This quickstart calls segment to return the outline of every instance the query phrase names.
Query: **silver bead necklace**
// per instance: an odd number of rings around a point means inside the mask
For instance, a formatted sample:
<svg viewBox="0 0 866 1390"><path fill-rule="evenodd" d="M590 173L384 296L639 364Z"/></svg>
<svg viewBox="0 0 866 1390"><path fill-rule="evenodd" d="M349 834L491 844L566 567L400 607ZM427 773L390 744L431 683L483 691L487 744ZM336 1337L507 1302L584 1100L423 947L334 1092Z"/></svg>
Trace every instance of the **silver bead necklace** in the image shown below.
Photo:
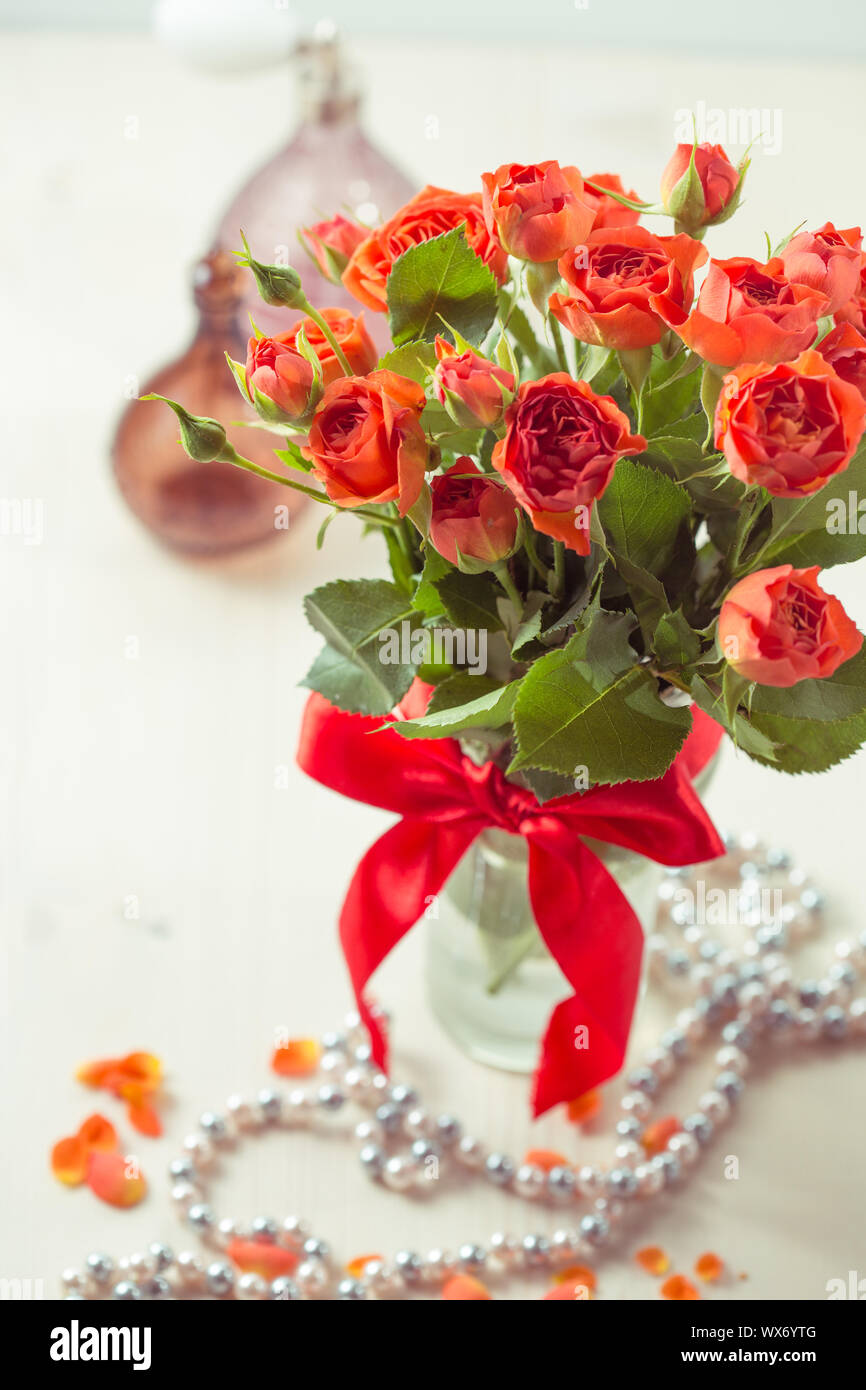
<svg viewBox="0 0 866 1390"><path fill-rule="evenodd" d="M752 834L725 838L729 853L720 864L667 871L659 889L659 925L647 942L649 978L679 994L682 1005L673 1024L627 1075L611 1165L541 1168L488 1149L450 1114L429 1114L413 1086L389 1080L374 1064L358 1014L348 1015L341 1031L324 1035L318 1075L307 1088L261 1090L253 1101L232 1095L221 1111L206 1111L169 1168L170 1198L202 1248L175 1253L160 1241L119 1261L97 1252L60 1277L66 1299L159 1300L185 1298L301 1301L307 1299L358 1300L436 1295L454 1274L471 1274L491 1284L537 1271L550 1274L582 1260L597 1259L616 1245L635 1207L680 1184L737 1106L755 1050L822 1041L832 1044L866 1037L866 997L855 992L866 967L866 931L854 942L840 941L823 979L794 981L788 956L820 926L822 899L814 887L783 851L764 848ZM351 1106L356 1107L360 1164L371 1180L397 1193L423 1189L452 1167L512 1193L524 1201L576 1211L573 1220L550 1235L494 1233L484 1245L469 1241L454 1250L398 1251L391 1260L368 1260L357 1277L347 1277L324 1242L294 1215L280 1222L260 1216L247 1227L216 1216L206 1200L207 1176L219 1154L260 1131L309 1129ZM655 1104L674 1073L702 1050L716 1034L718 1075L658 1154L650 1156L640 1140ZM268 1281L257 1273L240 1273L225 1251L237 1238L280 1246L298 1260L293 1272ZM739 951L714 936L706 903L719 884L746 935Z"/></svg>

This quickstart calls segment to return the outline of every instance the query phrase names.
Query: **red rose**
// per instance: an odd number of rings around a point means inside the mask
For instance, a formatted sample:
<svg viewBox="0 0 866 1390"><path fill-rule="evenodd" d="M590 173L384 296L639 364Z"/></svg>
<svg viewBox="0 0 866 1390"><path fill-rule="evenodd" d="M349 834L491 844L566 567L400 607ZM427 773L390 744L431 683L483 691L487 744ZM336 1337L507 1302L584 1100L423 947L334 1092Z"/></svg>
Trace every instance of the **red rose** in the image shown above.
<svg viewBox="0 0 866 1390"><path fill-rule="evenodd" d="M382 369L364 377L342 377L329 384L316 411L303 454L314 463L313 473L323 484L330 498L342 507L397 501L401 516L415 503L422 489L428 453L427 440L419 417L425 403L424 390L413 381Z"/></svg>
<svg viewBox="0 0 866 1390"><path fill-rule="evenodd" d="M321 312L341 348L355 375L364 376L374 368L378 359L377 350L364 325L363 313L355 317L347 310L339 308L326 308ZM325 386L344 374L342 366L333 349L318 324L310 318L304 318L286 332L278 335L277 340L295 348L299 331L303 328L308 342L322 366Z"/></svg>
<svg viewBox="0 0 866 1390"><path fill-rule="evenodd" d="M836 323L849 323L860 332L866 334L866 253L861 253L859 265L858 281L851 298L837 310L834 316Z"/></svg>
<svg viewBox="0 0 866 1390"><path fill-rule="evenodd" d="M340 214L332 219L319 222L301 230L301 238L309 255L314 259L322 275L333 282L339 284L344 270L355 249L368 235L368 229Z"/></svg>
<svg viewBox="0 0 866 1390"><path fill-rule="evenodd" d="M721 146L703 142L694 147L690 144L678 144L661 177L661 200L667 211L679 221L693 229L710 224L720 216L732 201L740 182L741 172L734 166ZM694 148L695 169L701 188L704 205L703 212L698 215L690 215L688 206L682 208L678 205L685 196L686 185L682 182L687 178Z"/></svg>
<svg viewBox="0 0 866 1390"><path fill-rule="evenodd" d="M785 276L783 262L777 257L764 264L748 258L710 260L708 273L691 314L670 303L659 302L658 309L662 318L702 359L726 369L750 362L776 363L796 356L814 341L818 319L826 310L826 296L807 286L793 283Z"/></svg>
<svg viewBox="0 0 866 1390"><path fill-rule="evenodd" d="M531 519L536 529L561 541L581 555L590 553L589 514L592 502L605 491L619 457L646 449L645 438L631 435L628 419L610 397L596 395L585 381L575 381L566 373L556 373L541 379L524 383L506 413L507 435L494 446L492 462Z"/></svg>
<svg viewBox="0 0 866 1390"><path fill-rule="evenodd" d="M842 380L857 388L866 399L866 338L849 323L842 323L835 328L818 344L816 349Z"/></svg>
<svg viewBox="0 0 866 1390"><path fill-rule="evenodd" d="M560 260L557 268L572 292L551 294L549 305L552 314L579 340L622 350L638 349L657 343L667 328L656 308L663 307L665 312L687 312L693 300L693 271L708 258L705 249L687 234L658 238L642 225L592 231L583 245L567 252Z"/></svg>
<svg viewBox="0 0 866 1390"><path fill-rule="evenodd" d="M723 451L733 474L747 484L764 486L776 497L800 498L815 492L850 463L866 423L866 403L856 388L840 378L817 351L806 351L793 363L742 366L725 377L715 411L715 446Z"/></svg>
<svg viewBox="0 0 866 1390"><path fill-rule="evenodd" d="M619 174L601 173L588 176L585 183L582 199L594 212L592 231L602 228L630 226L637 224L641 213L637 210L625 207L615 199L599 193L590 184L599 185L622 195L635 202L640 201L638 194L633 190L626 192Z"/></svg>
<svg viewBox="0 0 866 1390"><path fill-rule="evenodd" d="M804 232L794 236L781 253L785 274L791 282L807 285L825 295L829 302L822 313L832 314L850 299L858 286L862 238L859 227L838 231L830 221L814 233Z"/></svg>
<svg viewBox="0 0 866 1390"><path fill-rule="evenodd" d="M285 334L272 338L249 338L245 371L245 381L248 395L263 416L277 422L294 423L303 419L315 403L320 388L313 365L284 340Z"/></svg>
<svg viewBox="0 0 866 1390"><path fill-rule="evenodd" d="M580 172L570 165L562 169L555 160L532 165L506 164L482 176L484 213L490 235L496 233L506 251L521 259L540 263L556 261L569 248L583 241L592 227L594 210L584 198L584 184Z"/></svg>
<svg viewBox="0 0 866 1390"><path fill-rule="evenodd" d="M774 687L789 687L804 679L828 677L859 651L864 640L836 597L827 594L817 585L818 566L798 570L788 564L750 574L733 586L721 606L718 628L719 641L730 665L747 680Z"/></svg>
<svg viewBox="0 0 866 1390"><path fill-rule="evenodd" d="M480 195L456 193L428 185L389 220L370 234L356 247L342 276L343 284L361 303L374 310L383 311L387 308L386 283L395 260L408 249L463 225L468 244L490 269L501 284L507 276L507 256L486 225Z"/></svg>
<svg viewBox="0 0 866 1390"><path fill-rule="evenodd" d="M434 478L431 485L432 507L430 537L436 551L456 566L461 558L478 561L483 564L493 564L509 555L515 546L518 524L517 510L512 494L498 482L483 474L471 458L461 457L444 473Z"/></svg>
<svg viewBox="0 0 866 1390"><path fill-rule="evenodd" d="M513 396L516 381L512 373L486 359L470 349L459 353L441 337L437 337L435 345L437 364L433 376L434 387L437 397L460 428L481 428L492 427L501 421L506 406Z"/></svg>

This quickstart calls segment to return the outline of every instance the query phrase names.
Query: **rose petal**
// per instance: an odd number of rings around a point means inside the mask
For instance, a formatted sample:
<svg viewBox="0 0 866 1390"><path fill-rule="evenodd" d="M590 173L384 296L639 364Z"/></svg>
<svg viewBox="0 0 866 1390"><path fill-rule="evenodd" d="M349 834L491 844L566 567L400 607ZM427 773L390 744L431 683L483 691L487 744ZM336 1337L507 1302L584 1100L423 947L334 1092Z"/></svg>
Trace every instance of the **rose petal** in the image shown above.
<svg viewBox="0 0 866 1390"><path fill-rule="evenodd" d="M598 1283L594 1272L591 1268L579 1265L573 1265L559 1272L554 1278L554 1283L558 1284L567 1283L584 1285L590 1292L595 1291Z"/></svg>
<svg viewBox="0 0 866 1390"><path fill-rule="evenodd" d="M360 1278L367 1264L374 1262L381 1261L385 1258L380 1254L366 1254L352 1259L346 1264L345 1269L350 1276L356 1279Z"/></svg>
<svg viewBox="0 0 866 1390"><path fill-rule="evenodd" d="M298 1077L310 1075L316 1071L321 1054L321 1046L315 1038L299 1038L290 1040L274 1049L271 1061L271 1067L278 1075Z"/></svg>
<svg viewBox="0 0 866 1390"><path fill-rule="evenodd" d="M570 1122L579 1124L583 1123L593 1117L600 1111L602 1103L602 1094L600 1090L594 1089L567 1103L567 1117Z"/></svg>
<svg viewBox="0 0 866 1390"><path fill-rule="evenodd" d="M117 1152L108 1153L96 1151L89 1154L86 1179L88 1185L97 1197L108 1204L122 1208L134 1206L142 1200L147 1190L146 1182L132 1159Z"/></svg>
<svg viewBox="0 0 866 1390"><path fill-rule="evenodd" d="M444 1285L442 1291L442 1299L450 1301L482 1301L491 1300L491 1295L482 1282L471 1276L463 1274L452 1277Z"/></svg>
<svg viewBox="0 0 866 1390"><path fill-rule="evenodd" d="M101 1087L105 1085L105 1078L119 1066L119 1059L110 1058L83 1064L77 1070L75 1074L76 1079L86 1085L94 1087Z"/></svg>
<svg viewBox="0 0 866 1390"><path fill-rule="evenodd" d="M641 1142L648 1154L653 1155L660 1153L665 1149L669 1139L682 1128L680 1121L674 1116L670 1115L661 1118L646 1128L641 1137Z"/></svg>
<svg viewBox="0 0 866 1390"><path fill-rule="evenodd" d="M673 1274L659 1287L662 1297L674 1301L694 1301L700 1299L700 1295L694 1285L681 1274Z"/></svg>
<svg viewBox="0 0 866 1390"><path fill-rule="evenodd" d="M127 1117L132 1126L140 1133L149 1137L159 1137L163 1132L161 1120L155 1109L144 1101L139 1101L128 1105L127 1110Z"/></svg>
<svg viewBox="0 0 866 1390"><path fill-rule="evenodd" d="M93 1113L85 1119L78 1131L78 1137L84 1146L86 1152L96 1151L113 1152L118 1148L118 1139L117 1134L111 1122L99 1113Z"/></svg>
<svg viewBox="0 0 866 1390"><path fill-rule="evenodd" d="M525 1154L523 1162L547 1172L556 1167L567 1167L571 1166L568 1158L556 1151L544 1149L531 1149Z"/></svg>
<svg viewBox="0 0 866 1390"><path fill-rule="evenodd" d="M300 1258L298 1254L272 1242L257 1241L234 1237L225 1248L228 1257L241 1271L259 1274L263 1279L270 1280L292 1273L299 1263Z"/></svg>
<svg viewBox="0 0 866 1390"><path fill-rule="evenodd" d="M642 1248L635 1253L635 1260L647 1273L656 1276L666 1273L670 1267L670 1261L666 1252L660 1247L651 1245Z"/></svg>
<svg viewBox="0 0 866 1390"><path fill-rule="evenodd" d="M720 1278L724 1270L724 1263L720 1257L713 1252L706 1252L697 1259L694 1266L694 1273L705 1282L712 1282Z"/></svg>
<svg viewBox="0 0 866 1390"><path fill-rule="evenodd" d="M593 1295L590 1287L580 1280L572 1280L557 1285L542 1296L544 1301L589 1301Z"/></svg>
<svg viewBox="0 0 866 1390"><path fill-rule="evenodd" d="M85 1179L87 1172L88 1151L86 1146L78 1135L63 1138L54 1145L51 1154L51 1166L54 1176L65 1185L74 1186L81 1184Z"/></svg>

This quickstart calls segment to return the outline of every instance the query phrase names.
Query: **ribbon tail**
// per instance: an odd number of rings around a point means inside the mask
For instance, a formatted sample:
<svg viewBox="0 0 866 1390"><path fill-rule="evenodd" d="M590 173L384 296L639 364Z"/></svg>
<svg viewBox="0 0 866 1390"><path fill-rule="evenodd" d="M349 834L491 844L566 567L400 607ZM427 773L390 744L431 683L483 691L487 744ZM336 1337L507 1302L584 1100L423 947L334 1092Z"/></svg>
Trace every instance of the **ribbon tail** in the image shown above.
<svg viewBox="0 0 866 1390"><path fill-rule="evenodd" d="M644 939L640 922L615 880L582 841L559 825L551 824L529 837L529 893L540 934L574 992L554 1008L542 1043L540 1059L533 1083L532 1106L536 1118L555 1105L570 1101L614 1075L623 1065L639 984Z"/></svg>
<svg viewBox="0 0 866 1390"><path fill-rule="evenodd" d="M424 913L482 827L480 821L466 820L452 826L407 817L388 830L369 850L358 865L345 898L340 918L340 938L360 1015L369 1033L374 1061L385 1070L387 1063L387 1041L381 1024L365 996L366 983L389 952Z"/></svg>

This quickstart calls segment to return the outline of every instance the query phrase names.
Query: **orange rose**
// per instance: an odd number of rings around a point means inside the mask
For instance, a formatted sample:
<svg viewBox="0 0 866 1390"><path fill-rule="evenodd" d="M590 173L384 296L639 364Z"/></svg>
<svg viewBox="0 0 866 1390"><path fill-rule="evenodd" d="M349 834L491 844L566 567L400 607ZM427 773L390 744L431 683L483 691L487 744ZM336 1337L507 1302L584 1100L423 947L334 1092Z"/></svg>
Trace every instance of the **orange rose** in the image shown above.
<svg viewBox="0 0 866 1390"><path fill-rule="evenodd" d="M396 500L402 516L418 499L423 485L428 452L427 440L419 418L425 403L424 390L414 382L384 369L363 377L340 377L327 387L315 413L303 455L313 462L313 475L322 482L330 498L344 508Z"/></svg>
<svg viewBox="0 0 866 1390"><path fill-rule="evenodd" d="M436 476L431 483L432 506L430 537L437 552L456 566L461 557L484 565L493 564L509 555L514 548L518 524L518 515L513 495L497 481L483 474L471 458L461 457L443 474Z"/></svg>
<svg viewBox="0 0 866 1390"><path fill-rule="evenodd" d="M432 377L437 398L460 428L488 428L500 423L506 406L513 396L516 381L513 374L470 349L458 354L442 337L437 337L434 345L438 362Z"/></svg>
<svg viewBox="0 0 866 1390"><path fill-rule="evenodd" d="M693 298L693 272L708 256L703 246L686 234L660 238L641 225L591 231L585 244L565 253L557 266L571 293L550 295L549 308L556 318L580 341L627 351L657 344L667 326L656 310L662 304L666 312L688 311Z"/></svg>
<svg viewBox="0 0 866 1390"><path fill-rule="evenodd" d="M677 186L688 173L692 158L693 148L692 144L678 144L661 177L661 197L663 205L680 221L687 221L692 229L708 225L718 218L732 201L740 182L740 171L734 166L721 146L703 142L694 147L695 172L700 183L704 202L703 212L698 216L682 218L677 205Z"/></svg>
<svg viewBox="0 0 866 1390"><path fill-rule="evenodd" d="M300 234L303 244L325 278L339 285L341 276L354 250L368 235L367 228L338 214L333 219L319 222L301 230Z"/></svg>
<svg viewBox="0 0 866 1390"><path fill-rule="evenodd" d="M746 484L763 486L777 497L799 498L815 492L850 463L866 423L866 403L856 388L841 379L817 351L806 351L793 363L742 366L725 377L715 411L715 443L724 453L733 474Z"/></svg>
<svg viewBox="0 0 866 1390"><path fill-rule="evenodd" d="M594 209L584 197L584 183L580 172L572 166L561 168L555 160L532 165L504 164L494 172L482 175L484 213L490 235L497 234L502 245L509 253L524 260L542 263L556 261L570 248L583 241L592 227Z"/></svg>
<svg viewBox="0 0 866 1390"><path fill-rule="evenodd" d="M730 665L747 680L774 687L789 687L804 679L828 677L859 651L864 640L836 597L827 594L817 585L818 566L798 570L788 564L750 574L733 586L721 606L718 629L719 641Z"/></svg>
<svg viewBox="0 0 866 1390"><path fill-rule="evenodd" d="M826 311L827 297L806 285L792 283L785 275L782 261L777 257L764 264L746 257L711 261L695 307L690 313L672 303L660 302L657 310L666 323L703 359L720 367L731 368L747 362L775 363L794 357L812 343L816 335L818 318Z"/></svg>
<svg viewBox="0 0 866 1390"><path fill-rule="evenodd" d="M842 380L857 388L862 396L866 399L866 338L849 323L841 323L835 328L818 344L816 349Z"/></svg>
<svg viewBox="0 0 866 1390"><path fill-rule="evenodd" d="M507 259L504 251L485 224L480 195L456 193L428 185L389 220L369 235L356 247L342 276L343 284L361 303L374 310L383 311L387 308L386 283L395 260L408 249L463 225L468 244L489 267L500 284L506 277Z"/></svg>
<svg viewBox="0 0 866 1390"><path fill-rule="evenodd" d="M866 253L861 253L859 264L858 281L850 299L845 302L836 312L834 316L836 323L849 323L861 333L866 334Z"/></svg>
<svg viewBox="0 0 866 1390"><path fill-rule="evenodd" d="M321 312L347 359L355 375L364 376L374 368L378 359L377 350L364 326L363 313L355 317L347 310L339 308L326 308ZM343 369L333 349L318 324L310 318L303 318L288 331L277 336L277 340L295 348L298 334L303 327L308 342L322 366L324 384L328 385L338 377L344 375Z"/></svg>
<svg viewBox="0 0 866 1390"><path fill-rule="evenodd" d="M592 229L629 226L637 224L640 214L638 210L625 207L615 199L599 193L589 184L598 185L622 195L634 202L640 201L638 194L633 190L626 192L619 174L601 173L588 176L585 183L582 199L594 211Z"/></svg>
<svg viewBox="0 0 866 1390"><path fill-rule="evenodd" d="M807 285L825 295L829 301L823 313L832 314L850 299L857 288L861 255L862 236L859 228L837 230L830 221L813 233L804 232L794 236L780 254L785 273L790 281Z"/></svg>
<svg viewBox="0 0 866 1390"><path fill-rule="evenodd" d="M646 439L631 435L629 421L610 396L597 396L585 381L574 381L567 373L555 373L539 380L524 382L506 413L507 433L493 449L492 461L538 531L565 542L567 547L583 555L590 553L589 516L592 502L605 491L619 457L646 449Z"/></svg>

